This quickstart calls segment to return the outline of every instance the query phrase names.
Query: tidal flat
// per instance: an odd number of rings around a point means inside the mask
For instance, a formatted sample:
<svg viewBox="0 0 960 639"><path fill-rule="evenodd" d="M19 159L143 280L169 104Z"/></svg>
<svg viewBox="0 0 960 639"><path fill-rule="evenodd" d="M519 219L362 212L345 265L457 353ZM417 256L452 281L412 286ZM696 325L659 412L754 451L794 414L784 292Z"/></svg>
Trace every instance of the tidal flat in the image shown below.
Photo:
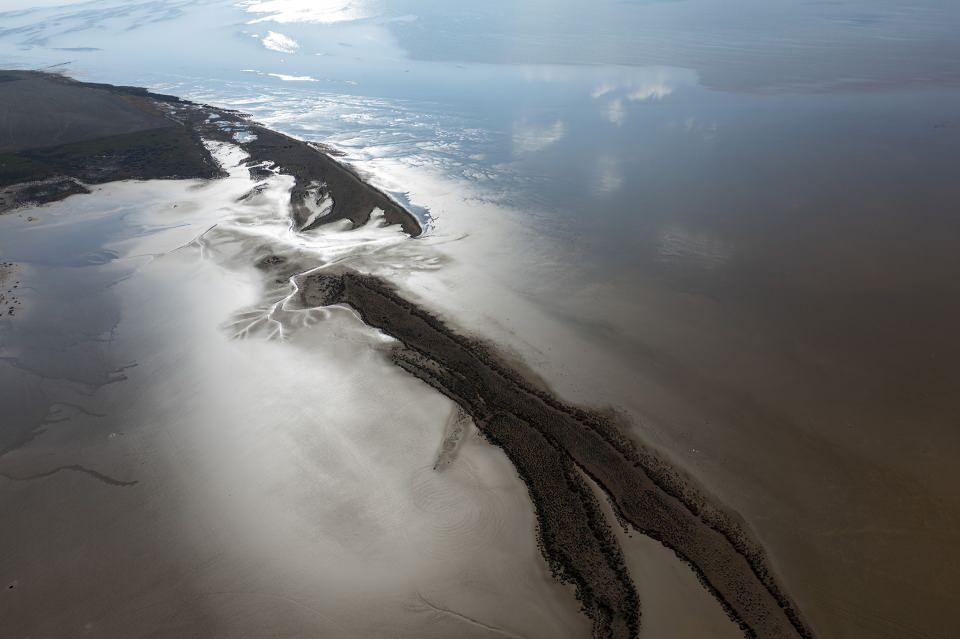
<svg viewBox="0 0 960 639"><path fill-rule="evenodd" d="M328 309L321 324L281 339L235 339L264 298L264 275L249 260L242 228L271 220L288 225L273 201L237 204L251 186L246 166L217 181L123 182L94 187L91 193L34 209L32 222L12 212L0 218L5 255L17 263L25 286L23 310L3 326L3 531L4 625L11 636L92 634L96 636L239 636L333 634L339 636L487 636L472 619L525 636L555 636L587 624L570 601L572 593L552 580L536 546L535 521L525 490L504 456L469 431L458 448L455 462L438 474L433 468L453 404L387 361L390 340L365 326L347 309ZM232 218L240 230L203 248L194 241L213 225L229 226ZM398 242L408 237L398 230L377 228L377 239ZM527 602L521 611L509 604L515 598Z"/></svg>
<svg viewBox="0 0 960 639"><path fill-rule="evenodd" d="M748 635L812 636L749 533L641 443L630 440L613 417L565 404L494 347L458 332L405 298L368 264L430 270L437 260L410 248L425 228L420 220L315 146L269 131L241 114L128 88L78 83L62 77L21 73L27 89L42 95L44 82L59 94L115 100L154 118L133 133L92 126L76 140L45 139L37 149L18 145L4 158L11 213L3 218L6 255L30 274L26 310L5 330L4 346L13 388L3 459L11 506L25 515L11 532L10 589L18 591L17 630L64 631L72 626L137 634L148 626L94 609L147 605L164 615L177 605L154 571L177 574L169 585L187 585L175 552L164 553L171 563L131 571L130 557L106 558L119 540L108 535L74 559L42 562L32 553L52 545L72 554L108 516L128 536L141 535L123 551L154 554L157 532L187 538L186 551L202 553L207 536L174 525L186 509L217 509L216 526L239 516L254 517L220 539L227 553L275 542L299 530L301 550L268 559L304 568L303 553L317 559L307 591L328 602L349 594L347 583L377 573L369 564L347 568L343 550L362 563L378 559L391 568L377 577L385 598L364 621L429 634L421 625L443 619L488 631L555 636L576 608L554 615L564 596L578 600L595 637L636 637L641 627L640 600L613 526L625 525L665 545L692 571L726 614ZM274 619L277 599L306 609L345 633L359 621L349 604L321 614L308 596L236 589L238 561L206 559L228 606L241 606L247 596L272 602L246 607L249 622L271 631L293 621ZM526 584L522 606L486 611L483 597L463 605L448 588L438 601L439 560L452 575L482 581ZM57 579L64 561L76 571L124 571L111 590L88 589L81 598ZM73 504L107 486L118 498L98 500L98 517L58 507L56 521L85 520L72 529L49 523L47 490ZM187 596L189 612L174 616L190 633L222 622L221 607ZM526 560L508 559L519 576L491 573L484 547L502 553L513 546ZM47 184L74 179L83 191L47 193L31 204L21 184ZM290 240L315 231L327 255L290 250ZM47 541L20 547L33 527L49 531ZM73 601L52 617L40 601ZM606 514L591 485L613 504L617 517ZM191 146L155 145L157 132ZM443 549L453 544L465 549L456 565ZM174 181L116 182L129 177L166 178ZM173 460L161 455L162 441L173 445ZM530 607L540 607L542 619L534 623ZM235 361L250 347L255 359ZM508 591L491 585L489 591L502 598ZM419 552L401 550L414 539ZM459 424L451 441L450 419Z"/></svg>
<svg viewBox="0 0 960 639"><path fill-rule="evenodd" d="M365 128L317 137L313 94L285 86L262 95L239 83L222 90L216 107L124 87L97 87L135 110L147 102L155 119L115 119L126 128L101 139L51 139L51 145L3 152L15 174L0 195L3 293L13 301L2 326L5 419L0 461L15 553L0 560L18 631L76 632L218 636L327 634L335 636L452 635L704 637L756 636L950 636L957 581L956 405L958 224L954 215L956 138L950 91L705 97L689 71L601 71L610 82L576 85L619 137L648 136L629 156L590 158L574 119L515 121L510 140L521 167L566 177L547 204L569 199L576 216L503 209L487 190L445 177L422 156L399 162L387 130L374 147ZM305 139L326 137L354 154L279 133L240 113L248 108ZM186 148L195 160L187 173L175 158ZM63 615L50 617L45 601L62 601ZM89 589L89 574L117 587Z"/></svg>

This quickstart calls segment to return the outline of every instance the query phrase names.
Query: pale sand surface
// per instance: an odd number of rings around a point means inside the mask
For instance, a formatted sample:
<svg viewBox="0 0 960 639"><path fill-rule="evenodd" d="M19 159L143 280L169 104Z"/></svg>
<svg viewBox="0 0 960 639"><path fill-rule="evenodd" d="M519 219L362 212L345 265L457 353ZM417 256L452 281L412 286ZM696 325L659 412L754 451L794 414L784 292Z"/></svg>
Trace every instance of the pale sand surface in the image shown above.
<svg viewBox="0 0 960 639"><path fill-rule="evenodd" d="M9 216L1 219L5 253L24 265L32 287L17 323L6 326L3 343L4 404L24 423L45 412L46 423L33 439L3 456L3 517L0 581L9 586L0 600L5 627L16 637L41 635L242 637L323 635L330 636L587 636L590 628L573 603L572 590L553 582L536 546L533 514L526 491L502 452L469 435L452 463L439 472L432 470L453 404L391 364L380 351L389 342L346 310L329 312L323 323L294 333L284 342L256 335L231 340L230 317L261 303L262 275L250 266L234 268L225 253L249 247L249 242L222 240L213 250L191 245L176 251L214 222L249 185L244 174L221 182L121 183L38 209L35 223ZM277 201L268 199L237 211L240 224L274 219ZM64 466L72 466L48 476L17 481Z"/></svg>

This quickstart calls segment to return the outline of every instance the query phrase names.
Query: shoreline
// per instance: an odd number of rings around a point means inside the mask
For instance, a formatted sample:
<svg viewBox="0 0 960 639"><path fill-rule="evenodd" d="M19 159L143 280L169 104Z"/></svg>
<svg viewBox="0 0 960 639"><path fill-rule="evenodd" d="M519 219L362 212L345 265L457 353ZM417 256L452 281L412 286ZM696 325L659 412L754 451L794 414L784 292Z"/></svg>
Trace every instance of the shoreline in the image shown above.
<svg viewBox="0 0 960 639"><path fill-rule="evenodd" d="M322 147L264 127L241 112L196 103L136 87L80 82L65 76L34 71L0 70L5 87L18 79L46 82L69 90L98 92L113 95L155 119L158 127L55 145L42 142L4 154L0 146L0 214L23 205L48 203L87 191L84 185L128 179L211 179L223 175L201 139L230 143L248 152L252 180L258 176L257 166L265 162L275 163L282 173L293 176L296 182L290 194L290 202L298 229L302 231L342 219L349 219L356 227L366 223L375 208L382 210L388 223L400 225L408 235L415 237L423 233L424 227L420 220L385 193L366 182L354 169L335 159L334 154ZM314 220L309 220L311 205L316 206L328 198L333 200L330 212ZM96 144L105 140L115 143L107 152ZM56 162L39 164L34 158L47 159L52 156ZM151 136L164 137L158 150ZM187 150L186 157L168 157ZM13 161L26 165L9 168ZM237 133L246 133L246 139L238 139ZM180 144L176 147L169 146L170 140Z"/></svg>
<svg viewBox="0 0 960 639"><path fill-rule="evenodd" d="M503 450L526 485L536 512L542 553L557 579L574 583L597 637L637 637L641 605L608 522L584 480L589 477L610 497L615 512L638 531L668 547L689 564L705 586L749 637L813 636L771 574L761 548L717 505L711 503L664 461L625 436L612 419L568 405L524 378L492 348L456 333L428 311L404 299L384 280L351 272L312 274L267 260L263 266L295 281L305 308L345 303L356 310L364 322L398 339L404 345L391 353L395 364L456 402L474 421L487 440ZM183 168L183 175L159 175L170 168L162 163L116 164L116 155L101 159L86 175L106 182L118 179L153 179L159 177L215 177L201 138L237 145L250 155L246 163L255 185L264 163L276 164L280 172L295 179L289 198L292 223L297 231L307 231L328 222L347 219L356 227L365 223L375 209L381 209L387 222L400 225L414 238L424 231L416 217L319 148L256 124L238 113L127 87L81 83L57 76L45 76L80 90L105 91L149 109L172 124L116 136L134 136L128 148L141 158L145 135L158 131L192 140L200 162ZM45 195L52 201L80 192L68 188ZM82 151L73 146L71 161Z"/></svg>

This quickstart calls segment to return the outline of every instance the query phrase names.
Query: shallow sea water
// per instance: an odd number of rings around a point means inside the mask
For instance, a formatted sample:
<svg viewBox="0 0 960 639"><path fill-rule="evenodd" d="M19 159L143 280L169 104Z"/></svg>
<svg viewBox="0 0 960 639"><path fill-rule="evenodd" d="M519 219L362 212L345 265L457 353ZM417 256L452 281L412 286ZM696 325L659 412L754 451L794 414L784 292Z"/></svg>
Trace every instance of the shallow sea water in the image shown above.
<svg viewBox="0 0 960 639"><path fill-rule="evenodd" d="M957 499L958 405L960 224L958 216L960 5L944 0L813 3L718 1L557 3L399 1L118 2L99 0L31 11L14 1L0 18L0 61L10 66L56 66L82 79L139 85L247 112L281 131L331 145L374 182L430 220L429 235L413 242L388 229L326 229L312 238L292 234L279 213L282 187L266 195L269 214L236 215L193 248L226 271L198 289L229 289L214 280L250 277L246 256L269 247L290 256L341 260L388 278L456 325L490 338L517 356L568 400L618 409L634 424L637 437L655 446L741 515L768 549L780 576L820 637L950 637L960 584L960 503ZM232 304L195 304L204 314L187 326L222 336L258 320L251 335L215 354L218 358L268 339L271 309L285 296L284 286L251 286ZM119 361L86 370L100 357L61 327L62 308L17 344L56 336L82 356L61 358L37 349L29 366L58 366L87 385L136 373ZM298 329L279 347L291 357L320 359L342 341L360 340L364 354L380 347L359 329L326 342L323 336L350 318L280 315ZM124 318L117 301L65 265L44 286L84 291L82 310L106 327ZM114 224L106 218L64 238L71 255L110 261L101 240ZM43 275L22 256L40 249L25 236L2 247L4 258L25 262L23 278ZM125 274L125 261L96 266L115 279ZM446 417L438 404L430 417L439 433ZM184 244L194 238L202 224L182 227ZM44 252L53 253L56 230L48 231ZM185 270L175 276L187 282L203 277ZM649 584L674 578L633 575ZM17 390L6 401L29 404Z"/></svg>

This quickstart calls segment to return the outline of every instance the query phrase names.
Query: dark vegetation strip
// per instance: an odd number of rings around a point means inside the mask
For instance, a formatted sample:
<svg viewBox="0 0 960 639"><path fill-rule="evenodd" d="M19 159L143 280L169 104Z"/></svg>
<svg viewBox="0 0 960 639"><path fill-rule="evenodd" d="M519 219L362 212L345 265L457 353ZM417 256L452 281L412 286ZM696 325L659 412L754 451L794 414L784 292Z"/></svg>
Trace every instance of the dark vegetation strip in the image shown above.
<svg viewBox="0 0 960 639"><path fill-rule="evenodd" d="M405 346L395 351L394 362L456 401L474 420L487 438L506 452L526 484L537 511L543 552L558 578L574 583L586 612L593 620L597 637L636 637L639 605L617 543L579 471L586 473L609 495L619 515L634 528L669 547L688 564L748 636L778 638L812 636L784 593L776 584L759 549L720 508L710 504L653 455L635 446L610 419L563 403L529 383L486 346L456 334L435 317L406 300L379 279L350 272L305 275L298 281L303 305L311 307L339 303L353 307L367 323L397 338Z"/></svg>

